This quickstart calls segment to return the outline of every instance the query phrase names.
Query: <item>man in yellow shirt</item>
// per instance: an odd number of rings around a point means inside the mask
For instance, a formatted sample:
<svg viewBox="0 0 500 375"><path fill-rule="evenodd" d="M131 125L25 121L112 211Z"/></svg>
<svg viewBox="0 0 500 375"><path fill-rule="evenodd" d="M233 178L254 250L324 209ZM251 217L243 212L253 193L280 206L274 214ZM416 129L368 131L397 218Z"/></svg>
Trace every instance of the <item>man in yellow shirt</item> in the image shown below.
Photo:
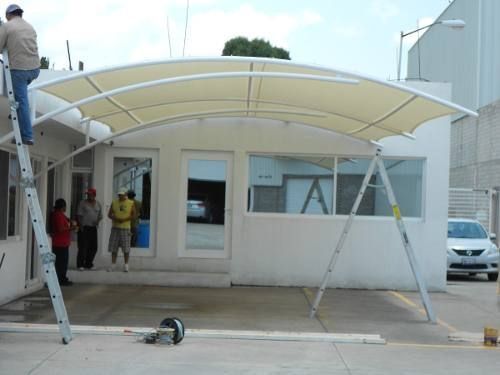
<svg viewBox="0 0 500 375"><path fill-rule="evenodd" d="M135 216L135 207L133 202L127 198L127 189L120 189L118 193L118 199L113 200L108 212L108 216L112 221L112 227L109 242L109 250L112 255L112 263L108 271L115 271L118 249L121 247L124 257L124 272L129 272L129 267L128 263L129 259L131 234L131 221Z"/></svg>

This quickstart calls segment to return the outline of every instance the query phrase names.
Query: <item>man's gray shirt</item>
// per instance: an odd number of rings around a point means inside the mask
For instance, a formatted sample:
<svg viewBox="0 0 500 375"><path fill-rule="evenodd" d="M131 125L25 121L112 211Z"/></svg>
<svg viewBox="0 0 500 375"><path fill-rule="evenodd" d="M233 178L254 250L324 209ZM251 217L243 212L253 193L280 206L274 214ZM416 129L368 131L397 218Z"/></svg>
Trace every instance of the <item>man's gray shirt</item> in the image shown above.
<svg viewBox="0 0 500 375"><path fill-rule="evenodd" d="M32 70L40 67L40 60L38 52L36 32L30 24L20 17L16 16L9 21L0 25L0 54L4 48L7 48L11 67L11 69L26 70Z"/></svg>
<svg viewBox="0 0 500 375"><path fill-rule="evenodd" d="M92 205L88 200L84 200L80 202L78 207L77 214L79 221L79 225L83 227L84 226L97 226L99 222L102 218L102 209L101 204L96 200Z"/></svg>

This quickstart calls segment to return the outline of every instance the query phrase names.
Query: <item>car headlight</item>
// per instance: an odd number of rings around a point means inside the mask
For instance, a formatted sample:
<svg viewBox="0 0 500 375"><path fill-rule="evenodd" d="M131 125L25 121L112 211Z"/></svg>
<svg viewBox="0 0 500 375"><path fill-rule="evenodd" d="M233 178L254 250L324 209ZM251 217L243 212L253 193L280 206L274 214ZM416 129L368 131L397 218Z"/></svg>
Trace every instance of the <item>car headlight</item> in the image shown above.
<svg viewBox="0 0 500 375"><path fill-rule="evenodd" d="M488 255L497 255L499 251L497 247L493 244L492 245L491 243L490 248L488 251Z"/></svg>

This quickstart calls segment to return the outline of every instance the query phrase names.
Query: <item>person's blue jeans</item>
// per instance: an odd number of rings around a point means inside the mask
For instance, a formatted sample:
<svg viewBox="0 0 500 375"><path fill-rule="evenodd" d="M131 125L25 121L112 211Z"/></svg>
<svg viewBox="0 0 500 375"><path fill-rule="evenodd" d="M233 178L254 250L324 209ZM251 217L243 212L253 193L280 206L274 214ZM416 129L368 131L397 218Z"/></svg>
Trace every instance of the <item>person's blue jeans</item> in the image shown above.
<svg viewBox="0 0 500 375"><path fill-rule="evenodd" d="M11 73L14 95L15 99L18 104L17 113L22 140L33 140L33 135L28 96L28 85L39 76L40 69L26 70L11 69Z"/></svg>

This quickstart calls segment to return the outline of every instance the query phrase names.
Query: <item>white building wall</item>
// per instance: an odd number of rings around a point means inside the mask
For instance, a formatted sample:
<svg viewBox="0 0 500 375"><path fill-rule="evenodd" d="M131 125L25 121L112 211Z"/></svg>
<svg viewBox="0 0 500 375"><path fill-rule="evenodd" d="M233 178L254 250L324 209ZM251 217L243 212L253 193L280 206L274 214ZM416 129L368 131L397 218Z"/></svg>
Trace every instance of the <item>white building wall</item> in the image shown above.
<svg viewBox="0 0 500 375"><path fill-rule="evenodd" d="M258 285L299 285L316 286L320 281L333 248L346 220L346 216L289 215L281 214L247 213L246 208L249 173L249 155L254 153L343 155L365 157L373 156L375 146L331 133L298 125L250 119L225 119L190 121L181 125L149 130L146 137L143 133L116 139L113 147L102 146L95 156L108 158L122 148L132 157L135 149L157 149L159 158L158 181L157 231L153 233L157 245L153 256L139 257L132 252L131 267L136 268L176 271L229 272L233 284ZM186 218L179 215L186 200L181 191L181 158L183 150L220 151L231 153L234 159L232 201L232 235L229 259L178 258L180 240L178 227ZM433 120L416 131L417 141L400 137L388 138L382 141L385 145L383 154L387 156L425 158L423 218L406 219L408 230L430 290L444 290L446 282L446 228L448 185L449 118ZM354 288L382 288L415 289L415 283L393 217L358 217L355 221L330 285ZM106 208L112 198L108 192L110 173L105 166L107 161L96 168L97 189L104 189ZM449 93L449 85L415 84L419 88L445 98ZM97 256L97 265L109 265L109 254L103 245ZM100 236L105 242L110 230L110 221L105 219Z"/></svg>
<svg viewBox="0 0 500 375"><path fill-rule="evenodd" d="M29 216L26 202L24 196L24 192L21 188L19 192L21 204L18 214L20 222L19 236L13 237L6 240L0 240L0 258L5 253L4 261L0 271L0 304L43 287L43 280L39 278L30 283L26 283L27 249L29 237L27 232ZM57 161L72 151L70 144L79 137L78 133L66 130L61 133L61 123L53 122L42 132L39 127L34 127L36 145L29 148L31 157L42 162L43 169L47 166L48 161ZM71 181L69 163L65 163L59 168L60 174L56 184L57 198L61 197L70 203ZM12 126L7 117L9 111L7 97L0 97L0 134L4 135L12 131ZM78 130L83 130L79 122L80 114L75 110L70 113L58 116L58 120ZM42 176L38 182L38 191L42 213L46 215L46 204L47 180L46 176ZM50 108L54 108L54 103L58 103L57 99L37 95L37 108L43 112ZM56 78L71 73L58 71L42 70L38 81ZM1 150L17 153L14 146L8 142L0 145ZM97 129L95 134L103 134L103 129ZM3 171L0 171L0 178L4 178ZM71 142L66 138L71 133ZM83 143L83 134L81 138Z"/></svg>
<svg viewBox="0 0 500 375"><path fill-rule="evenodd" d="M27 251L27 224L29 219L26 201L24 198L24 192L21 188L19 192L21 199L21 209L18 213L20 222L19 236L13 237L6 240L0 240L0 257L5 253L4 261L0 273L0 304L17 297L23 294L31 292L39 288L43 285L41 278L32 285L26 285L26 279L25 275ZM66 155L71 151L69 145L61 139L56 139L49 137L44 137L43 142L38 142L34 147L30 147L31 156L40 160L45 168L47 160L56 160ZM46 178L42 178L39 182L39 186L38 191L40 195L40 200L42 212L46 214ZM70 182L67 181L67 176L61 176L61 182L60 197L64 198L68 203L70 198ZM6 119L0 122L0 133L5 134L10 127ZM6 144L1 144L0 149L7 151L14 152L15 148L14 145Z"/></svg>
<svg viewBox="0 0 500 375"><path fill-rule="evenodd" d="M125 155L130 158L137 152L152 152L159 161L153 173L157 173L156 210L156 215L150 219L156 222L153 238L154 247L150 253L132 252L131 269L230 273L232 284L318 286L347 216L292 215L248 213L246 208L249 174L249 155L256 153L342 155L354 157L369 157L374 155L375 146L328 132L287 123L259 120L227 118L193 121L181 126L174 125L116 139L114 146L103 145L96 148L94 176L99 199L107 210L112 198L112 155ZM186 150L223 151L233 155L233 170L231 232L230 252L228 259L212 259L179 257L180 248L179 225L185 221L181 214L185 199L181 190L181 154ZM428 285L431 290L444 290L446 285L446 228L449 160L446 156L449 150L449 118L441 118L419 127L416 141L400 137L382 139L384 156L425 158L423 218L406 219L407 228ZM416 289L415 283L394 220L389 217L357 217L345 245L330 285L352 288ZM21 235L17 238L0 242L0 249L7 254L0 274L0 304L41 286L41 282L27 289L25 285L27 210L24 206ZM69 145L64 139L48 137L29 150L35 155L56 160L69 153ZM99 232L99 251L96 258L96 265L104 268L110 261L107 244L111 224L109 219L105 218ZM445 98L449 95L449 87L430 84L415 84L418 88ZM62 179L60 195L70 202L70 170L66 163ZM6 132L8 125L4 119L0 124L0 131ZM74 265L74 254L76 250L73 245L70 267ZM2 148L13 149L12 145L1 145Z"/></svg>

